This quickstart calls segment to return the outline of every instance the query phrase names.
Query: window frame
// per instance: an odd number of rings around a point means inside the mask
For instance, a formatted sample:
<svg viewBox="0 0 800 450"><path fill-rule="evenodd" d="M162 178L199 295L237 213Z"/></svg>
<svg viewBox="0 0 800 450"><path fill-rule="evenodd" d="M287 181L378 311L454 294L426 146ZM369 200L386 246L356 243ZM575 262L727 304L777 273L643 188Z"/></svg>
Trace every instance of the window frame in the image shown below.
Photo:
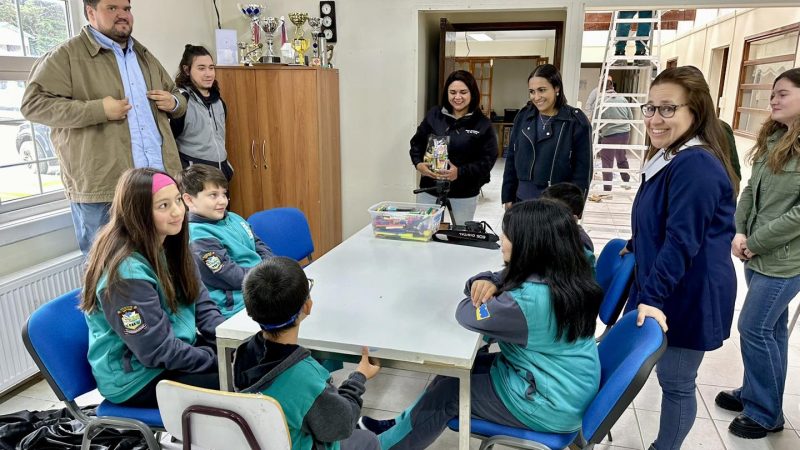
<svg viewBox="0 0 800 450"><path fill-rule="evenodd" d="M46 192L7 202L0 203L0 229L15 225L22 225L37 218L51 218L55 212L62 211L68 212L68 202L65 197L63 189ZM27 80L32 67L39 56L0 55L0 80L14 81ZM83 4L82 0L59 0L64 2L68 39L75 36L83 25L84 18L82 12ZM58 224L64 221L59 219Z"/></svg>
<svg viewBox="0 0 800 450"><path fill-rule="evenodd" d="M788 25L745 37L740 68L734 114L732 126L734 134L749 138L755 138L757 134L739 128L742 113L770 115L770 110L742 106L742 102L746 92L753 93L760 91L769 91L773 88L771 84L759 84L745 83L746 72L749 67L787 61L795 62L800 44L800 22ZM789 34L795 32L799 34L794 44L794 53L756 59L748 59L751 44L767 39Z"/></svg>

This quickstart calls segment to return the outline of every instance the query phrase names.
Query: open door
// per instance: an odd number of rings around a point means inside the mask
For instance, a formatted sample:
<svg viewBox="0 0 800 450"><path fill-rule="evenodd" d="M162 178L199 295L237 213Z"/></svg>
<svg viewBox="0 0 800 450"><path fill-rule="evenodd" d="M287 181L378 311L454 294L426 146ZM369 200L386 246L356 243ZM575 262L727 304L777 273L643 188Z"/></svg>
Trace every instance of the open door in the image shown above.
<svg viewBox="0 0 800 450"><path fill-rule="evenodd" d="M456 38L456 33L452 24L445 18L440 18L440 25L439 60L439 73L438 94L437 99L441 98L443 90L443 85L446 78L449 74L455 70Z"/></svg>

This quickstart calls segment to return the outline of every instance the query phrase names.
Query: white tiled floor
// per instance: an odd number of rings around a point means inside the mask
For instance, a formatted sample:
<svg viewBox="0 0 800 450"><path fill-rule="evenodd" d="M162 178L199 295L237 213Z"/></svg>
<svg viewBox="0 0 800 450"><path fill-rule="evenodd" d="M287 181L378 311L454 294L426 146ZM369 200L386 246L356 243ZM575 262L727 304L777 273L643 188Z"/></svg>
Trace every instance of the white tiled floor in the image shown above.
<svg viewBox="0 0 800 450"><path fill-rule="evenodd" d="M734 415L715 406L714 397L719 390L739 386L742 376L742 366L734 318L732 335L722 348L707 354L698 374L698 405L697 420L684 445L684 449L800 450L800 386L800 333L797 329L790 340L789 371L784 402L784 413L787 420L784 432L771 434L764 440L743 440L729 434L726 427ZM652 375L639 395L618 421L613 430L613 443L603 442L597 449L645 449L653 441L658 429L661 393L656 378ZM386 369L374 379L370 381L364 399L364 414L379 418L392 418L418 397L430 380L430 375L398 370ZM57 399L43 380L0 402L0 415L24 409L37 410L58 407ZM499 160L492 174L493 182L484 187L476 218L486 220L499 234L502 215L499 196L503 160ZM431 448L440 450L457 448L457 435L447 430ZM744 298L744 284L740 264L736 262L739 291L736 316ZM80 404L97 403L100 397L97 393L91 393L81 399ZM345 369L334 374L336 380L342 380L354 367L347 364ZM477 449L479 445L477 440L473 440L472 448Z"/></svg>

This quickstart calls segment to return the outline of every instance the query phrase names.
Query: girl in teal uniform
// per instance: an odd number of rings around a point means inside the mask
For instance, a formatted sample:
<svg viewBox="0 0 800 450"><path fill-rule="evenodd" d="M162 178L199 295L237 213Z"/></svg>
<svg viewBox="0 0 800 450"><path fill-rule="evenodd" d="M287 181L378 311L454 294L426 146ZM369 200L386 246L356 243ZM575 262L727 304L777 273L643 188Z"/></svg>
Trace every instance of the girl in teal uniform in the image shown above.
<svg viewBox="0 0 800 450"><path fill-rule="evenodd" d="M224 319L203 285L189 249L186 210L174 179L165 173L149 168L129 169L118 182L110 214L110 221L98 234L89 253L81 304L89 329L89 345L88 358L100 392L107 400L125 405L152 408L157 407L155 385L164 378L196 386L219 389L214 339L216 326Z"/></svg>
<svg viewBox="0 0 800 450"><path fill-rule="evenodd" d="M561 203L547 198L514 204L503 218L502 252L506 267L499 273L483 272L467 281L465 292L468 296L456 308L456 319L462 326L496 340L500 348L500 353L480 354L474 365L471 378L472 416L500 424L543 432L571 432L580 429L583 414L599 389L600 367L594 333L602 291L593 278L591 265L584 255L577 225L571 212ZM378 434L383 449L417 449L427 447L440 435L449 420L458 415L459 380L454 378L439 376L433 380L419 400L395 419L381 421L362 416L359 425Z"/></svg>

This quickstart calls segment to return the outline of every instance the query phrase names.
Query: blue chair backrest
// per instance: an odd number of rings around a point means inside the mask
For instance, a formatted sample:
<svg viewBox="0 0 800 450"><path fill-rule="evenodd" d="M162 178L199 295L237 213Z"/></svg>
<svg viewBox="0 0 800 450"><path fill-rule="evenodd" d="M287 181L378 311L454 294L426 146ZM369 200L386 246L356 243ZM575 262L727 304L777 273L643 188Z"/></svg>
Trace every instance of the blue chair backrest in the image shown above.
<svg viewBox="0 0 800 450"><path fill-rule="evenodd" d="M648 317L640 328L636 325L637 311L631 311L620 319L598 346L601 369L600 390L584 414L582 429L583 437L590 443L599 443L608 433L613 425L643 386L656 363L666 349L667 343L666 337L655 320Z"/></svg>
<svg viewBox="0 0 800 450"><path fill-rule="evenodd" d="M618 254L626 244L625 240L616 238L611 240L605 245L596 262L596 280L605 293L608 288L614 275L622 260Z"/></svg>
<svg viewBox="0 0 800 450"><path fill-rule="evenodd" d="M83 313L78 309L80 289L76 289L44 304L31 315L22 331L25 346L60 400L65 401L72 401L79 396L95 389L96 385L87 357L88 347L88 328Z"/></svg>
<svg viewBox="0 0 800 450"><path fill-rule="evenodd" d="M625 247L626 241L619 239L612 239L604 248L596 264L596 279L603 289L604 295L599 310L599 318L607 326L614 324L622 309L627 298L633 278L635 262L633 253L628 253L620 258L619 251Z"/></svg>
<svg viewBox="0 0 800 450"><path fill-rule="evenodd" d="M247 220L256 235L272 250L275 255L289 257L299 261L311 255L315 251L308 222L303 212L296 208L286 208L275 208L254 213Z"/></svg>

